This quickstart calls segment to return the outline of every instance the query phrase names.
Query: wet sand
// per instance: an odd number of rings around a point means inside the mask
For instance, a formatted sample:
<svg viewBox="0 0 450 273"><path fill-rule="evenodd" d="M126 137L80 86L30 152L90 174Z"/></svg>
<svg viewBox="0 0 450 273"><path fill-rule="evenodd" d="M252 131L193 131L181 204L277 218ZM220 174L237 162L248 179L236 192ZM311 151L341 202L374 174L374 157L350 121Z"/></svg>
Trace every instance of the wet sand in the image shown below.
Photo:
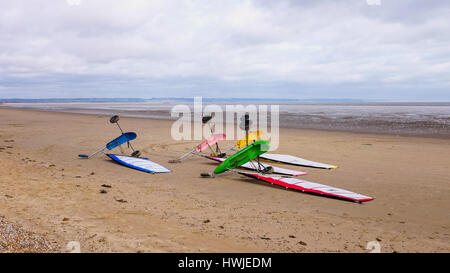
<svg viewBox="0 0 450 273"><path fill-rule="evenodd" d="M369 252L365 249L368 242L375 241L380 244L382 252L450 252L450 246L450 139L441 139L280 128L281 143L277 153L286 153L317 161L339 165L339 169L330 171L295 167L287 167L308 172L302 179L346 189L377 198L363 205L290 191L230 173L211 179L200 178L200 173L213 170L215 163L202 158L192 157L180 164L170 164L166 162L193 148L196 141L177 142L170 137L171 121L131 118L121 118L121 125L125 130L138 132L138 139L132 143L144 156L173 170L170 174L148 174L114 164L103 155L87 160L79 159L77 154L93 152L117 135L118 129L109 123L107 116L74 114L0 108L0 215L16 223L26 230L43 237L53 245L64 251L68 242L79 241L83 252ZM231 141L222 146L231 145Z"/></svg>
<svg viewBox="0 0 450 273"><path fill-rule="evenodd" d="M363 133L370 134L383 134L450 139L450 103L442 103L345 103L335 104L331 103L313 104L308 103L274 104L280 106L279 119L279 127L287 128ZM123 117L129 117L171 120L177 120L170 115L174 106L180 103L185 103L192 108L192 101L185 100L176 102L172 101L157 101L142 103L59 103L7 103L3 105L12 108L98 115L119 115ZM226 107L225 102L217 102L216 106L225 111ZM271 119L271 109L268 113L266 120L270 125ZM223 115L224 121L226 121L226 115ZM234 104L226 104L230 106Z"/></svg>

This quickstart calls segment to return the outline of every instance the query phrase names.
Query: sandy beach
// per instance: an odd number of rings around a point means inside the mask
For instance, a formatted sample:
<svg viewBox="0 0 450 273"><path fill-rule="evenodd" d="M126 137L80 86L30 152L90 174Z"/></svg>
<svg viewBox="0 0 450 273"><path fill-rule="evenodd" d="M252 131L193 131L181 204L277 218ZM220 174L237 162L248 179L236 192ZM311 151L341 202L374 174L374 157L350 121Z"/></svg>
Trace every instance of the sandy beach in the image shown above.
<svg viewBox="0 0 450 273"><path fill-rule="evenodd" d="M199 178L201 172L212 171L216 164L205 159L193 156L179 164L169 164L168 161L190 150L198 141L174 141L170 135L171 121L122 117L121 124L127 131L135 131L139 137L132 143L146 157L172 170L170 174L148 174L115 164L103 154L89 160L78 158L78 154L94 152L118 134L117 128L108 123L109 116L74 114L0 108L0 216L43 238L55 249L65 252L67 244L72 241L80 242L81 252L368 252L365 247L369 241L379 242L382 252L450 252L450 139L428 138L280 128L280 146L276 153L285 153L316 161L339 165L337 170L323 170L275 165L308 172L302 179L337 187L374 197L373 201L361 204L314 196L273 186L231 173L212 179ZM223 147L231 145L229 140Z"/></svg>

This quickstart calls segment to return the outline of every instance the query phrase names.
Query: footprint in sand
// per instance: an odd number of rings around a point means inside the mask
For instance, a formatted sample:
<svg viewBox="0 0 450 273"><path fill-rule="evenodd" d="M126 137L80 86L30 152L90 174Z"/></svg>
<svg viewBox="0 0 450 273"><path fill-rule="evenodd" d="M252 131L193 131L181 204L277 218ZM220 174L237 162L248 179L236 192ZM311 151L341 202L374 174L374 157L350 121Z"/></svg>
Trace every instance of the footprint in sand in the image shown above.
<svg viewBox="0 0 450 273"><path fill-rule="evenodd" d="M187 143L170 143L166 144L151 144L147 146L143 149L141 149L145 152L153 151L164 150L171 150L171 148L173 148L177 145L184 145Z"/></svg>

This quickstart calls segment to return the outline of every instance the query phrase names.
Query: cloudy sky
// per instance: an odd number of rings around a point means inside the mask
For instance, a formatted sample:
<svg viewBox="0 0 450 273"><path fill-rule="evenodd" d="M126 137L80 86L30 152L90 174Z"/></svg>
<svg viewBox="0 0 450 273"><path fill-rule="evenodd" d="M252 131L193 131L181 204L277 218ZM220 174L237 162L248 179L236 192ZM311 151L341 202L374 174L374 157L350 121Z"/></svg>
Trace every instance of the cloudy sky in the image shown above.
<svg viewBox="0 0 450 273"><path fill-rule="evenodd" d="M450 101L450 0L404 0L290 0L185 1L157 0L15 0L0 2L0 98L97 97L218 97L309 98L345 98L412 101Z"/></svg>

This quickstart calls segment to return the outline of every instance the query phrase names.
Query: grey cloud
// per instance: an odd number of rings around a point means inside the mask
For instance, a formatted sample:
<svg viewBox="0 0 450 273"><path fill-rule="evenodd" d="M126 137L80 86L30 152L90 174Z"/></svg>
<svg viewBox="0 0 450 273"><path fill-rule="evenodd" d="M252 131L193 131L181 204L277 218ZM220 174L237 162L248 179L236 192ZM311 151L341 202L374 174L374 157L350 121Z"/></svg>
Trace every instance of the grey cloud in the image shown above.
<svg viewBox="0 0 450 273"><path fill-rule="evenodd" d="M238 93L241 88L248 88L247 94L258 94L269 98L274 91L287 96L308 96L308 89L321 96L339 93L346 96L361 97L368 88L382 90L375 93L381 97L398 96L408 98L417 90L429 89L428 96L442 98L442 91L449 87L450 57L448 4L444 1L381 1L381 6L368 6L365 0L337 1L190 1L82 1L80 6L70 6L64 1L5 1L0 3L0 97L22 92L20 84L37 94L48 94L64 90L64 94L77 94L81 89L118 96L125 90L133 90L140 96L151 96L157 92L165 92L179 96L199 92L211 94ZM344 86L348 89L332 92ZM127 85L123 89L115 84ZM103 93L111 89L116 93Z"/></svg>

